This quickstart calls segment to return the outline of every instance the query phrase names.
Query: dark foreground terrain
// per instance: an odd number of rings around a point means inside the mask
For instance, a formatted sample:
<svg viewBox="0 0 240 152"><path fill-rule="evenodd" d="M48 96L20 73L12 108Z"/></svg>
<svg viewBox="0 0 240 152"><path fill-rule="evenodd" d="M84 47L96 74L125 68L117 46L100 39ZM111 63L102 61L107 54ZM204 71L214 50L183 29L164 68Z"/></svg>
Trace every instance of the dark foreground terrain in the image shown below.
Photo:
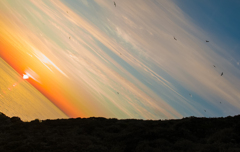
<svg viewBox="0 0 240 152"><path fill-rule="evenodd" d="M84 118L70 119L48 120L41 121L37 120L29 122L23 122L17 117L10 118L1 113L0 114L0 152L8 151L21 152L35 151L48 152L72 152L109 152L129 152L133 151L144 152L151 152L184 151L195 152L193 151L210 152L240 152L240 115L232 117L220 118L201 118L191 117L178 120L154 121L146 120L148 121L130 119L128 120L123 120L99 118Z"/></svg>

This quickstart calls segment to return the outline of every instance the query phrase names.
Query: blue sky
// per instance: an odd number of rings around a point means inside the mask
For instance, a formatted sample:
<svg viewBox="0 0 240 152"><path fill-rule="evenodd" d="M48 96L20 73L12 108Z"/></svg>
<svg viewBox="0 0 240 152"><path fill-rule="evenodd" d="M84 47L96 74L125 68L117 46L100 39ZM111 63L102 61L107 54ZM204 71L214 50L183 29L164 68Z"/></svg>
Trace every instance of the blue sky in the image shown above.
<svg viewBox="0 0 240 152"><path fill-rule="evenodd" d="M186 1L182 2L178 1L173 1L190 24L196 27L196 31L187 27L182 26L182 29L187 31L194 36L200 39L205 46L205 40L209 40L211 44L215 42L216 45L220 44L223 49L230 49L230 51L218 50L218 47L208 45L209 49L228 61L231 64L237 68L239 63L239 53L237 53L239 38L240 35L237 29L239 22L238 18L240 13L239 10L239 6L237 1ZM82 5L83 9L78 9L81 2L71 1L64 1L68 5L78 12L78 14L84 17L97 26L103 31L118 42L122 43L125 48L129 50L132 54L137 56L147 50L137 50L132 44L125 41L123 36L119 37L107 22L107 19L113 17L107 10L102 8L95 2L88 2L88 10L83 3ZM149 88L156 94L166 101L170 105L176 109L185 116L196 114L187 106L181 102L178 103L179 97L172 98L168 97L176 93L164 86L149 78L149 73L143 74L130 65L116 55L111 53L108 48L101 48L136 78ZM163 76L168 81L172 83L180 95L180 98L195 108L201 107L201 115L209 116L202 109L206 109L213 112L209 115L216 115L221 116L225 115L223 111L218 108L213 104L196 93L180 84L166 72L156 65L156 63L149 61L144 55L139 58L142 62L152 67L157 74ZM118 18L120 12L124 12L118 4L120 8L116 8L116 15ZM156 11L160 8L164 9L161 3L153 3L157 6ZM212 99L218 103L226 101L216 97L218 99ZM205 35L201 37L200 36L197 30L204 31ZM131 17L133 24L136 18ZM155 25L157 26L161 24L156 21ZM221 74L221 71L217 69L217 73ZM238 75L239 72L230 71ZM212 63L217 64L218 60ZM179 35L177 39L182 39ZM188 96L192 93L192 97ZM234 111L238 111L236 108ZM181 26L182 23L178 24ZM160 18L157 17L156 20ZM142 23L144 23L143 19Z"/></svg>
<svg viewBox="0 0 240 152"><path fill-rule="evenodd" d="M229 55L237 56L239 59L239 51L240 31L238 30L240 26L239 14L240 12L239 8L240 6L240 2L237 0L223 1L225 0L214 0L210 1L204 0L197 0L195 1L187 0L183 2L177 1L175 1L180 8L192 19L195 24L214 36L214 40L221 41L226 45L225 47L229 49L230 47L230 50L228 50L230 54Z"/></svg>

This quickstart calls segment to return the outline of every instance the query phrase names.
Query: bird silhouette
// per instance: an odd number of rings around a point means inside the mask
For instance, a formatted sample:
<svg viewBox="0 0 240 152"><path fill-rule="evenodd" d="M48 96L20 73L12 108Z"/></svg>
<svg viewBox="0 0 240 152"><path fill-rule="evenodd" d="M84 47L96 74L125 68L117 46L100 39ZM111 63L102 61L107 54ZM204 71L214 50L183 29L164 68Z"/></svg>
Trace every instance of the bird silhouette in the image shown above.
<svg viewBox="0 0 240 152"><path fill-rule="evenodd" d="M212 66L217 67L215 65Z"/></svg>
<svg viewBox="0 0 240 152"><path fill-rule="evenodd" d="M223 76L223 72L222 71L221 76Z"/></svg>
<svg viewBox="0 0 240 152"><path fill-rule="evenodd" d="M209 42L207 39L206 42Z"/></svg>
<svg viewBox="0 0 240 152"><path fill-rule="evenodd" d="M70 36L69 39L71 38Z"/></svg>
<svg viewBox="0 0 240 152"><path fill-rule="evenodd" d="M116 3L114 2L115 7L116 7Z"/></svg>
<svg viewBox="0 0 240 152"><path fill-rule="evenodd" d="M119 92L116 93L119 94Z"/></svg>
<svg viewBox="0 0 240 152"><path fill-rule="evenodd" d="M178 40L174 37L174 38L176 41Z"/></svg>
<svg viewBox="0 0 240 152"><path fill-rule="evenodd" d="M205 110L204 110L205 112L207 111Z"/></svg>

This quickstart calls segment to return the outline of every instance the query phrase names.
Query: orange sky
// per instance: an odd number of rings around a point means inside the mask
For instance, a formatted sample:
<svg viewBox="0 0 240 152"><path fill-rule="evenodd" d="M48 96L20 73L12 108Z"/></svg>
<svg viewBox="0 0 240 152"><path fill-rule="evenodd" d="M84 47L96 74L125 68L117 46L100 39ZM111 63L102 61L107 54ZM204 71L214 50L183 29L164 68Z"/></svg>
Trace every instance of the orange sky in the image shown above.
<svg viewBox="0 0 240 152"><path fill-rule="evenodd" d="M80 109L70 102L68 102L74 99L74 97L68 92L60 88L66 88L69 86L65 85L64 87L62 83L60 83L60 79L55 76L44 67L38 59L34 57L30 57L22 50L18 50L17 48L13 47L14 43L14 41L12 44L2 38L5 36L1 36L0 39L1 39L0 44L0 56L10 65L21 75L25 73L24 71L29 68L34 69L35 72L39 75L41 83L39 83L30 78L28 81L33 85L51 101L65 113L70 117L85 117L86 112L83 107ZM82 100L86 100L83 96ZM27 46L23 48L27 49Z"/></svg>
<svg viewBox="0 0 240 152"><path fill-rule="evenodd" d="M35 49L40 51L45 49L40 41L38 37L29 31L29 30L25 25L25 23L20 22L18 18L15 18L11 13L7 14L4 11L5 16L0 14L0 56L13 68L22 76L28 68L32 70L39 76L39 82L36 81L30 78L27 81L29 82L60 109L67 115L70 117L86 117L93 116L96 111L106 115L105 111L99 108L99 104L93 103L94 100L85 89L82 84L82 88L74 88L74 81L66 77L59 72L60 70L55 67L53 69L49 69L36 55L34 51ZM36 39L34 39L28 36L32 36ZM33 39L34 44L32 42Z"/></svg>

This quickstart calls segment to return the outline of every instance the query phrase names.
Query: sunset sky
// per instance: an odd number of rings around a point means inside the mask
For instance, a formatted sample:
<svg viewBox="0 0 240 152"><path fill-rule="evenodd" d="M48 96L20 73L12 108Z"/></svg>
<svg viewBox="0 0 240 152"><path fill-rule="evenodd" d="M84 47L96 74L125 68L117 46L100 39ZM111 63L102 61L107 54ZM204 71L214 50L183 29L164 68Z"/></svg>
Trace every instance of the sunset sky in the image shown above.
<svg viewBox="0 0 240 152"><path fill-rule="evenodd" d="M0 0L0 72L0 112L4 112L6 115L17 116L25 120L40 119L50 119L72 117L102 117L124 119L128 118L145 119L172 119L191 116L204 117L219 117L239 114L240 106L240 0L186 0L182 1L174 0L154 0L144 1L116 0L116 8L111 0L63 0L59 1L53 0ZM18 91L10 90L7 87L13 85L18 82L18 86L13 86ZM27 74L29 79L22 79L23 74Z"/></svg>

